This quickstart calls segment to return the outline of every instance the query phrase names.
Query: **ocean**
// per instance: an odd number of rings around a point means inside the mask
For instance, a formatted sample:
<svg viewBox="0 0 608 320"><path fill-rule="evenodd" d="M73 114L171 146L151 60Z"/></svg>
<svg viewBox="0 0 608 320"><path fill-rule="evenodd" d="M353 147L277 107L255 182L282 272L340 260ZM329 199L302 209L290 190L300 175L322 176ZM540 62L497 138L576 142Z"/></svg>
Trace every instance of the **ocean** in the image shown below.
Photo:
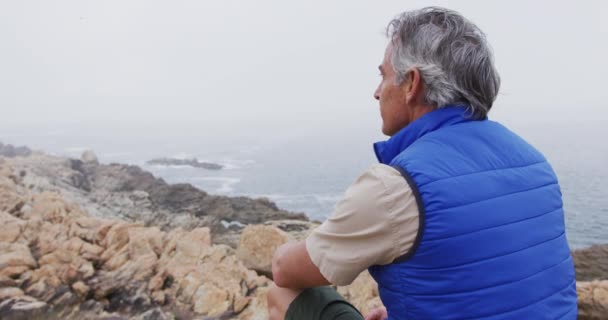
<svg viewBox="0 0 608 320"><path fill-rule="evenodd" d="M292 211L305 213L313 220L322 221L331 214L336 203L351 183L367 168L376 162L371 145L376 139L361 132L344 133L327 136L303 136L266 139L262 138L228 138L191 134L167 135L143 134L118 136L110 134L78 133L83 129L63 127L59 130L42 129L3 129L0 133L0 142L27 146L50 153L78 158L84 150L93 149L102 163L118 162L138 165L170 183L189 183L211 194L233 196L266 197L275 202L279 207ZM594 125L517 125L514 129L546 155L553 166L559 178L564 201L567 236L573 249L585 247L597 243L608 243L608 167L608 146L601 139L608 136L606 129L599 122ZM223 170L216 171L180 166L145 165L146 161L158 157L191 158L220 164L224 166Z"/></svg>

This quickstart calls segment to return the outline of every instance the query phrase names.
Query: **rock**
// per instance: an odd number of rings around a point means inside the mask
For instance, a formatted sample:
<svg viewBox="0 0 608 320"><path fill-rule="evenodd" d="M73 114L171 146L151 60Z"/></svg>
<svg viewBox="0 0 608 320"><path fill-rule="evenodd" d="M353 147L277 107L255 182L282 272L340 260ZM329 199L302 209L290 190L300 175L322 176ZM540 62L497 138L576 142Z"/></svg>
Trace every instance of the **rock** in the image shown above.
<svg viewBox="0 0 608 320"><path fill-rule="evenodd" d="M17 174L9 174L15 181L20 180L27 189L38 193L47 191L60 192L63 197L85 209L93 216L115 219L119 218L127 222L141 222L145 225L154 225L165 231L180 227L188 230L199 227L209 227L214 235L213 242L237 246L234 237L222 237L223 233L234 232L222 225L222 221L246 224L262 223L269 220L289 219L306 220L305 214L294 214L277 208L275 204L266 199L252 199L244 197L227 197L210 195L189 184L169 184L136 166L117 164L99 164L90 153L85 153L81 159L70 159L48 155L39 152L23 158L4 158L5 167L10 166L14 172L28 172L22 177ZM13 196L13 201L0 201L0 205L9 202L11 208L2 210L10 213L23 203L21 198Z"/></svg>
<svg viewBox="0 0 608 320"><path fill-rule="evenodd" d="M166 295L164 291L155 291L151 293L151 297L155 304L160 305L164 305L166 302Z"/></svg>
<svg viewBox="0 0 608 320"><path fill-rule="evenodd" d="M238 316L238 320L265 320L269 319L267 308L267 296L268 288L258 288L253 296L251 301L248 305Z"/></svg>
<svg viewBox="0 0 608 320"><path fill-rule="evenodd" d="M87 192L91 192L91 181L89 181L88 173L85 168L86 164L82 160L72 159L68 159L67 162L71 170L64 173L62 179L72 186L83 191ZM89 162L90 165L96 165L96 162Z"/></svg>
<svg viewBox="0 0 608 320"><path fill-rule="evenodd" d="M248 269L229 246L212 244L210 228L201 227L189 231L179 228L166 232L157 227L145 227L144 224L90 217L79 206L67 201L57 193L44 192L28 198L28 210L11 214L4 212L0 213L4 228L3 239L8 241L0 243L0 255L5 267L0 269L0 280L11 288L4 291L9 300L27 294L39 299L41 308L48 305L59 306L65 309L58 317L72 316L76 318L127 318L122 315L135 315L155 318L164 316L157 312L148 312L160 304L176 310L186 318L201 316L215 318L263 319L267 317L265 295L269 280ZM267 225L249 226L241 239L243 243L240 249L255 252L251 256L269 265L275 247L291 238L302 239L314 225L296 220L272 221ZM135 200L145 201L146 193L130 193ZM240 199L236 209L248 208L248 202ZM92 306L83 299L93 297L98 301ZM267 250L262 258L255 255ZM19 277L18 282L10 277Z"/></svg>
<svg viewBox="0 0 608 320"><path fill-rule="evenodd" d="M379 296L378 287L375 281L367 271L363 271L350 285L346 286L338 287L337 290L347 300L351 303L364 315L368 313L373 309L382 306L382 303Z"/></svg>
<svg viewBox="0 0 608 320"><path fill-rule="evenodd" d="M161 158L156 158L158 159L153 159L146 162L146 164L151 165L176 166L190 166L196 168L201 168L209 170L220 170L224 167L218 164L205 162L199 162L196 158L190 159Z"/></svg>
<svg viewBox="0 0 608 320"><path fill-rule="evenodd" d="M608 280L603 280L601 281L581 282L577 282L578 307L579 311L578 319L590 320L593 319L606 319L608 315Z"/></svg>
<svg viewBox="0 0 608 320"><path fill-rule="evenodd" d="M157 273L148 283L148 289L154 292L164 292L166 301L175 301L180 304L192 305L192 310L199 314L209 316L219 316L235 310L234 303L239 302L238 308L243 306L243 300L249 292L267 283L252 271L245 268L241 262L232 255L227 255L230 251L229 247L219 245L211 246L207 229L201 229L188 232L177 229L166 235L169 240L159 260L159 265Z"/></svg>
<svg viewBox="0 0 608 320"><path fill-rule="evenodd" d="M14 277L38 265L32 256L28 246L20 243L14 243L0 242L0 277Z"/></svg>
<svg viewBox="0 0 608 320"><path fill-rule="evenodd" d="M26 157L30 155L31 155L32 151L28 148L24 146L18 146L16 147L10 144L3 145L5 144L0 143L0 156L9 157L9 158L20 157Z"/></svg>
<svg viewBox="0 0 608 320"><path fill-rule="evenodd" d="M69 287L64 285L57 291L55 295L48 299L48 303L49 303L55 306L59 306L61 308L70 307L75 305L79 300L76 294L72 293L69 289Z"/></svg>
<svg viewBox="0 0 608 320"><path fill-rule="evenodd" d="M7 320L37 319L47 319L49 307L46 303L33 299L29 299L25 296L6 300L0 303L0 319Z"/></svg>
<svg viewBox="0 0 608 320"><path fill-rule="evenodd" d="M200 314L204 314L212 317L221 315L229 309L232 304L231 298L231 293L226 290L213 285L205 284L199 286L192 298L194 305L194 311Z"/></svg>
<svg viewBox="0 0 608 320"><path fill-rule="evenodd" d="M130 318L132 319L130 320L170 320L175 318L171 315L166 313L161 310L163 309L157 308L146 311L145 313L144 313L138 316Z"/></svg>
<svg viewBox="0 0 608 320"><path fill-rule="evenodd" d="M299 241L304 240L310 233L313 229L319 226L319 223L315 222L306 221L300 220L295 220L271 220L264 223L264 225L273 226L289 234L290 238L294 240Z"/></svg>
<svg viewBox="0 0 608 320"><path fill-rule="evenodd" d="M271 267L272 257L276 248L290 240L289 234L273 226L257 225L250 225L243 230L236 253L237 257L242 261L246 267L257 271L266 275L271 275L272 271Z"/></svg>
<svg viewBox="0 0 608 320"><path fill-rule="evenodd" d="M104 312L100 315L96 317L100 320L128 320L128 317L121 315L118 313L113 312L113 313Z"/></svg>
<svg viewBox="0 0 608 320"><path fill-rule="evenodd" d="M79 307L79 311L83 313L87 312L93 314L100 314L104 311L104 306L101 302L94 300L90 299L92 300L86 300L85 302L81 303Z"/></svg>
<svg viewBox="0 0 608 320"><path fill-rule="evenodd" d="M99 164L98 158L97 157L95 153L91 150L87 150L83 152L80 159L83 163L94 164L96 165Z"/></svg>
<svg viewBox="0 0 608 320"><path fill-rule="evenodd" d="M1 276L0 279L0 288L7 287L14 287L18 286L18 282L16 280L6 276Z"/></svg>
<svg viewBox="0 0 608 320"><path fill-rule="evenodd" d="M39 217L43 220L55 224L61 224L84 216L85 215L80 207L72 203L66 202L59 194L51 192L44 192L40 194L34 195L32 207L27 217Z"/></svg>
<svg viewBox="0 0 608 320"><path fill-rule="evenodd" d="M78 281L73 284L72 283L72 288L78 295L82 297L86 297L90 289L83 281Z"/></svg>
<svg viewBox="0 0 608 320"><path fill-rule="evenodd" d="M0 211L0 242L15 242L21 235L26 225L26 222L20 219L15 217L9 213Z"/></svg>
<svg viewBox="0 0 608 320"><path fill-rule="evenodd" d="M233 305L234 311L235 313L239 313L243 311L246 306L251 302L251 298L249 297L238 297L234 302L234 307Z"/></svg>
<svg viewBox="0 0 608 320"><path fill-rule="evenodd" d="M0 301L6 300L7 299L19 297L24 295L24 291L19 288L13 287L3 287L5 288L0 288Z"/></svg>
<svg viewBox="0 0 608 320"><path fill-rule="evenodd" d="M608 279L608 244L604 244L602 245L596 245L583 249L576 250L572 252L574 262L577 281L589 281L599 279Z"/></svg>
<svg viewBox="0 0 608 320"><path fill-rule="evenodd" d="M24 204L26 200L15 191L14 187L10 185L10 182L5 180L4 182L0 182L0 210L5 212L12 213L19 211Z"/></svg>

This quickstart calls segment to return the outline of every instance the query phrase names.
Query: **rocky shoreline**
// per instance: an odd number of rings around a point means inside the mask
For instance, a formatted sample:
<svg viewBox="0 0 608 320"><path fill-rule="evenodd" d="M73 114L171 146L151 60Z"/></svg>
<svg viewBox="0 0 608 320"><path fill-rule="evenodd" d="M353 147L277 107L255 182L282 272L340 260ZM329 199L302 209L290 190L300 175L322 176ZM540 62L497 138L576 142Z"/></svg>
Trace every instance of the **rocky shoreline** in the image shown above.
<svg viewBox="0 0 608 320"><path fill-rule="evenodd" d="M15 148L10 145L4 149L12 152L7 154L0 151L0 155L5 158L6 165L11 166L19 175L22 182L29 191L37 193L48 191L59 193L68 201L78 204L94 217L105 218L117 218L133 222L141 222L148 226L156 226L163 230L178 228L191 229L198 227L209 227L213 235L213 242L235 246L242 225L261 223L271 220L289 219L306 221L307 217L302 213L293 213L280 209L272 202L265 198L230 197L211 195L188 184L169 184L137 166L116 163L100 164L92 151L84 152L80 159L73 159L49 155L42 152L32 151L24 147ZM15 149L23 151L15 156Z"/></svg>
<svg viewBox="0 0 608 320"><path fill-rule="evenodd" d="M275 248L285 242L304 238L317 224L307 220L304 214L291 213L280 209L268 199L233 198L210 195L187 184L172 185L135 166L116 164L100 164L92 152L85 152L80 159L67 159L21 148L8 147L0 144L0 319L266 319L266 292L270 282L270 259ZM608 244L574 251L579 301L579 319L606 319L608 314ZM362 273L351 286L337 288L343 295L364 313L374 307L381 305L376 285L367 273Z"/></svg>

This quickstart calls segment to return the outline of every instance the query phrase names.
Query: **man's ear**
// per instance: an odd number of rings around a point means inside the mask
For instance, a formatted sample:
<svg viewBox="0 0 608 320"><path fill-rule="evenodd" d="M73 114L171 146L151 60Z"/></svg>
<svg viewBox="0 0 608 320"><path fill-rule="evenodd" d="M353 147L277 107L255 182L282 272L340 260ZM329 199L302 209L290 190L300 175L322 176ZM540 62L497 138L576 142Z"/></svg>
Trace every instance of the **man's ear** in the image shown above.
<svg viewBox="0 0 608 320"><path fill-rule="evenodd" d="M404 84L405 96L406 102L409 104L416 102L419 98L423 90L423 86L421 77L420 72L417 68L413 68L408 71L405 77L403 84Z"/></svg>

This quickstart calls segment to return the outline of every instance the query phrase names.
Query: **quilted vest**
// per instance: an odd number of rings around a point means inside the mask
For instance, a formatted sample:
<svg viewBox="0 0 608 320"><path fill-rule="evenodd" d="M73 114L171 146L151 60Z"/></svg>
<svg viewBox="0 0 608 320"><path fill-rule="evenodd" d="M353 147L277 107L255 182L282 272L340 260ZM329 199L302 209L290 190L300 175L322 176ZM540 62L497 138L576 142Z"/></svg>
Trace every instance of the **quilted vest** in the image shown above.
<svg viewBox="0 0 608 320"><path fill-rule="evenodd" d="M560 188L555 173L543 155L521 138L498 123L490 120L471 120L465 107L451 106L430 112L408 125L387 141L376 143L374 149L380 162L394 167L401 172L415 195L420 213L418 236L412 249L404 256L387 265L370 267L369 271L378 283L380 296L388 311L389 319L577 319L577 301L573 263L565 233L564 218Z"/></svg>

